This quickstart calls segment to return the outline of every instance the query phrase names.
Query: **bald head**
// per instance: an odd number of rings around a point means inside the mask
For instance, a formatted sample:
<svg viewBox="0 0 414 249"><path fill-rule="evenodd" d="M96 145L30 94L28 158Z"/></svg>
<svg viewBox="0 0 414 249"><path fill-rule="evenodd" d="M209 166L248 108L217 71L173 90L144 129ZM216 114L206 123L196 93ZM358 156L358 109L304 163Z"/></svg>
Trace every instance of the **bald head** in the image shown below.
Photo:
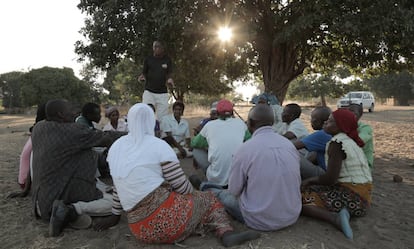
<svg viewBox="0 0 414 249"><path fill-rule="evenodd" d="M259 104L252 108L249 113L247 122L250 132L252 133L259 128L265 126L272 126L274 122L274 113L272 109L269 105Z"/></svg>
<svg viewBox="0 0 414 249"><path fill-rule="evenodd" d="M71 106L69 102L65 100L59 99L55 100L52 100L48 101L45 108L46 110L46 118L48 121L65 122L73 122L74 120L73 115L71 111Z"/></svg>
<svg viewBox="0 0 414 249"><path fill-rule="evenodd" d="M329 117L332 111L331 110L329 107L319 106L318 105L311 113L311 125L314 130L321 130L325 122Z"/></svg>

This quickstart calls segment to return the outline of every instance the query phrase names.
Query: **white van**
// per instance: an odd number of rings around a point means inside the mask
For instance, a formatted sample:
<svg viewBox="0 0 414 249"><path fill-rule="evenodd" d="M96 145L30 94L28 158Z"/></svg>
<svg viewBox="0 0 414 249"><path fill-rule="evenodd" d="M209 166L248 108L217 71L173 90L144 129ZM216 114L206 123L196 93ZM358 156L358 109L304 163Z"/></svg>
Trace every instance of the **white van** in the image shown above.
<svg viewBox="0 0 414 249"><path fill-rule="evenodd" d="M348 93L337 102L337 108L339 108L348 107L351 103L360 105L364 108L362 109L366 109L370 112L373 112L374 110L375 105L375 101L374 97L372 93L367 91L356 91L354 92L350 92Z"/></svg>

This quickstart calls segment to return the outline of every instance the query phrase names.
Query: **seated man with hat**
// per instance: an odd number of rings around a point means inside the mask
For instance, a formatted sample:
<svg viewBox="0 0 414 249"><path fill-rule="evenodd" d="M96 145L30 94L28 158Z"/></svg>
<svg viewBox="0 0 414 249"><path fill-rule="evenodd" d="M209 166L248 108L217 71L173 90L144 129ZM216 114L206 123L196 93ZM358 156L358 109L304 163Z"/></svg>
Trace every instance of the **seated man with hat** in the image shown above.
<svg viewBox="0 0 414 249"><path fill-rule="evenodd" d="M231 163L233 155L236 150L246 139L250 138L250 134L245 123L241 119L233 117L233 103L222 98L217 104L218 119L208 122L201 130L198 135L193 138L191 142L191 147L194 148L193 153L194 159L200 168L205 171L207 180L209 184L216 184L220 186L227 186ZM197 189L199 186L200 181L195 178L193 175L190 179ZM207 161L203 160L203 154L207 154ZM204 150L195 150L198 149L204 149L208 147L208 152Z"/></svg>

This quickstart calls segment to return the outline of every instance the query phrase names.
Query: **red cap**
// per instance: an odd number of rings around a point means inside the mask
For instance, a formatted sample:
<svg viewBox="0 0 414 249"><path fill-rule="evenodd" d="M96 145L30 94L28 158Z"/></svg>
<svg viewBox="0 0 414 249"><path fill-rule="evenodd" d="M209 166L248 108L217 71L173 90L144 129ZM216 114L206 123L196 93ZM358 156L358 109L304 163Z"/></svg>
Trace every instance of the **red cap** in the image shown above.
<svg viewBox="0 0 414 249"><path fill-rule="evenodd" d="M217 107L216 107L218 115L219 114L228 114L228 115L232 114L233 110L233 103L228 100L224 99L222 99L217 103Z"/></svg>

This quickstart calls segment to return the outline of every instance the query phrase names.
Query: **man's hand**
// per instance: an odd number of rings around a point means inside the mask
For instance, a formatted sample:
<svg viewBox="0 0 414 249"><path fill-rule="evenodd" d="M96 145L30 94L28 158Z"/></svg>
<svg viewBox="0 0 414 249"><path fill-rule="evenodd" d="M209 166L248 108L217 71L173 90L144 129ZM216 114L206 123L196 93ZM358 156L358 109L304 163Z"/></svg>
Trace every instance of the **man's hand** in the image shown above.
<svg viewBox="0 0 414 249"><path fill-rule="evenodd" d="M187 154L185 149L184 148L180 146L180 148L178 148L182 157L182 158L186 158Z"/></svg>
<svg viewBox="0 0 414 249"><path fill-rule="evenodd" d="M168 78L167 81L167 85L173 88L174 86L174 82L172 78Z"/></svg>
<svg viewBox="0 0 414 249"><path fill-rule="evenodd" d="M145 77L142 73L140 76L139 74L138 80L141 81L145 81Z"/></svg>
<svg viewBox="0 0 414 249"><path fill-rule="evenodd" d="M113 215L113 214L110 216L104 217L97 219L97 220L93 225L94 230L99 231L105 230L115 225L119 222L121 216L119 215Z"/></svg>

